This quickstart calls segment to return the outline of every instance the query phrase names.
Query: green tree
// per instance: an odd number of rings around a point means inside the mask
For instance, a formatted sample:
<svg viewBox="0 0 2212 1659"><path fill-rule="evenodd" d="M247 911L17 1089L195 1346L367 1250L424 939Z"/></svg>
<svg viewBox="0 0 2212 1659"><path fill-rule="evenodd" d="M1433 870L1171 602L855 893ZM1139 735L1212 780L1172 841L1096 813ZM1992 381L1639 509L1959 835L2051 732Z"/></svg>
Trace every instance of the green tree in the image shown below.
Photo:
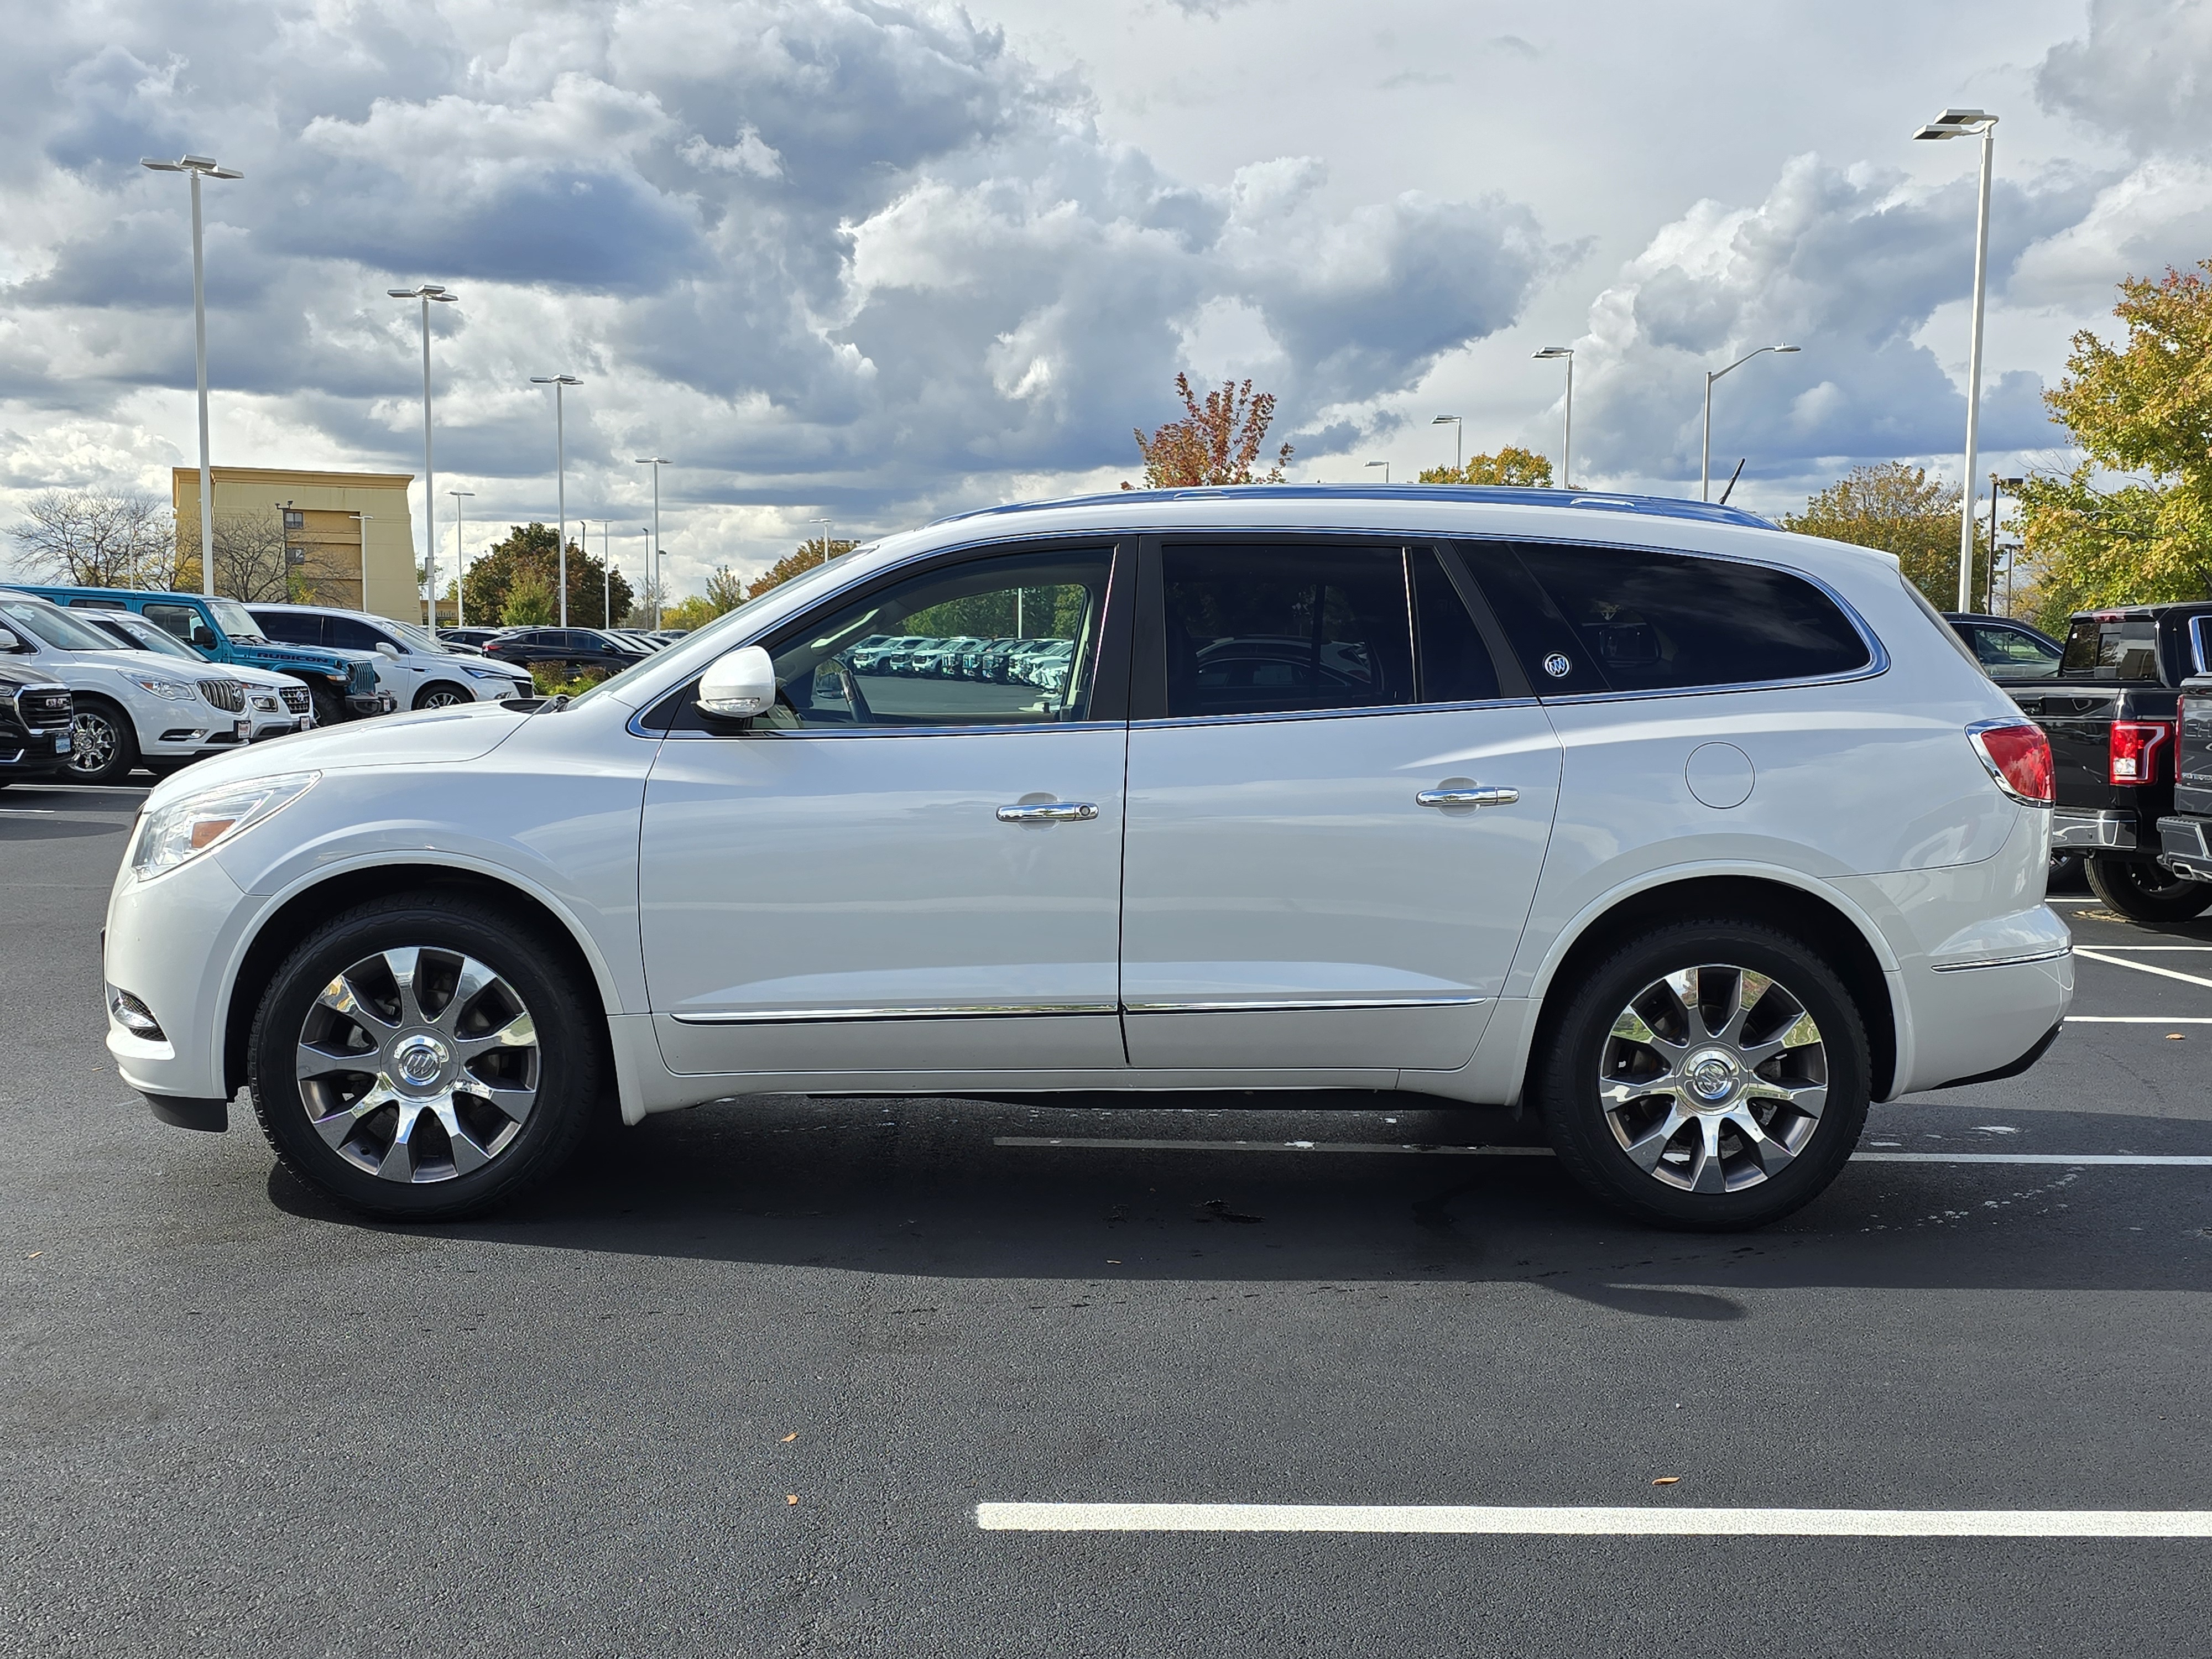
<svg viewBox="0 0 2212 1659"><path fill-rule="evenodd" d="M2085 459L2069 472L2033 476L2020 494L2024 560L2034 574L2031 608L2048 626L2076 608L2212 596L2212 259L2185 273L2169 268L2161 279L2130 278L2122 283L2114 313L2125 327L2124 343L2117 349L2087 330L2074 336L2066 375L2045 399ZM2100 472L2137 475L2133 482L2104 484Z"/></svg>
<svg viewBox="0 0 2212 1659"><path fill-rule="evenodd" d="M694 595L663 609L663 628L676 629L696 629L715 619L721 612L714 609L710 601L702 596Z"/></svg>
<svg viewBox="0 0 2212 1659"><path fill-rule="evenodd" d="M1202 402L1194 393L1187 374L1178 374L1174 385L1188 411L1183 418L1162 424L1149 438L1139 429L1133 434L1145 465L1145 489L1164 489L1282 482L1293 452L1287 441L1279 447L1273 466L1263 478L1253 471L1275 411L1275 394L1253 392L1251 380L1224 382L1219 392L1208 392ZM1122 489L1136 488L1125 481Z"/></svg>
<svg viewBox="0 0 2212 1659"><path fill-rule="evenodd" d="M1424 483L1548 487L1553 482L1553 466L1547 457L1522 447L1507 445L1494 454L1478 454L1469 458L1462 467L1438 467L1419 472L1418 481Z"/></svg>
<svg viewBox="0 0 2212 1659"><path fill-rule="evenodd" d="M1907 578L1938 608L1949 610L1956 605L1961 492L1959 486L1929 476L1925 469L1902 460L1857 466L1838 483L1808 499L1805 512L1781 515L1781 527L1794 532L1838 540L1895 554ZM1977 528L1973 592L1983 592L1989 572L1986 536Z"/></svg>
<svg viewBox="0 0 2212 1659"><path fill-rule="evenodd" d="M497 614L502 624L514 627L550 625L558 620L554 584L544 573L533 568L525 568L508 584Z"/></svg>
<svg viewBox="0 0 2212 1659"><path fill-rule="evenodd" d="M558 619L558 537L555 528L534 522L511 527L509 533L469 566L464 582L466 614L472 617L505 617L509 589L526 571L533 571L542 579L547 593L556 597L553 620ZM571 539L567 553L568 618L572 626L606 626L610 607L617 617L629 612L635 595L628 580L618 569L608 584L604 563Z"/></svg>
<svg viewBox="0 0 2212 1659"><path fill-rule="evenodd" d="M854 550L855 542L834 538L827 541L819 538L802 542L793 552L781 558L745 587L745 599L757 598L787 580L822 564L827 557L840 556Z"/></svg>

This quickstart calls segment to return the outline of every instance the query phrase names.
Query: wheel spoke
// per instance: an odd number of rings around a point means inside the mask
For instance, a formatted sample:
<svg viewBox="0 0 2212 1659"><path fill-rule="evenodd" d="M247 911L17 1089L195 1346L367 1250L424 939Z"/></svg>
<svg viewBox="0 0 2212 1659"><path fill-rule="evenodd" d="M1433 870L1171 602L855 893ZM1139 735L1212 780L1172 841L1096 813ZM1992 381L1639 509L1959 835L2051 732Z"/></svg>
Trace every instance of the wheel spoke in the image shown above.
<svg viewBox="0 0 2212 1659"><path fill-rule="evenodd" d="M472 1136L458 1115L453 1093L449 1091L428 1103L446 1130L452 1149L456 1174L465 1176L489 1163L492 1154Z"/></svg>
<svg viewBox="0 0 2212 1659"><path fill-rule="evenodd" d="M356 1051L326 1047L303 1039L297 1048L295 1077L301 1081L338 1074L351 1074L374 1077L378 1075L380 1061L380 1050L374 1048Z"/></svg>
<svg viewBox="0 0 2212 1659"><path fill-rule="evenodd" d="M332 1011L359 1025L374 1039L398 1031L399 1026L386 1019L362 994L351 976L362 964L358 963L331 981L317 999L315 1006Z"/></svg>
<svg viewBox="0 0 2212 1659"><path fill-rule="evenodd" d="M1827 1089L1825 1084L1788 1085L1771 1082L1763 1079L1753 1079L1743 1091L1744 1100L1765 1100L1778 1102L1809 1118L1818 1120L1825 1109Z"/></svg>
<svg viewBox="0 0 2212 1659"><path fill-rule="evenodd" d="M420 965L420 950L416 947L399 947L383 951L383 960L395 983L399 1002L399 1024L403 1026L420 1026L429 1023L421 1006L416 981Z"/></svg>
<svg viewBox="0 0 2212 1659"><path fill-rule="evenodd" d="M501 1050L535 1048L538 1041L533 1021L526 1012L516 1016L505 1025L481 1036L455 1038L454 1046L465 1065L488 1053Z"/></svg>
<svg viewBox="0 0 2212 1659"><path fill-rule="evenodd" d="M1710 1035L1703 1016L1701 1004L1701 969L1691 968L1673 973L1649 989L1648 995L1662 990L1672 996L1684 1023L1684 1047L1705 1040Z"/></svg>
<svg viewBox="0 0 2212 1659"><path fill-rule="evenodd" d="M1624 1149L1632 1160L1648 1175L1654 1171L1670 1143L1687 1120L1678 1102L1670 1102L1668 1115L1662 1121L1645 1135L1627 1144Z"/></svg>
<svg viewBox="0 0 2212 1659"><path fill-rule="evenodd" d="M1769 1133L1747 1109L1740 1109L1729 1115L1729 1118L1748 1142L1765 1176L1771 1178L1777 1175L1792 1161L1795 1156L1785 1145Z"/></svg>
<svg viewBox="0 0 2212 1659"><path fill-rule="evenodd" d="M375 1172L381 1179L407 1183L413 1180L416 1164L412 1139L422 1121L423 1102L401 1100L399 1103L399 1121L392 1141Z"/></svg>
<svg viewBox="0 0 2212 1659"><path fill-rule="evenodd" d="M468 1007L483 991L498 981L498 976L486 965L472 957L464 957L453 994L441 1011L435 1023L443 1030L452 1033L457 1030L459 1022Z"/></svg>
<svg viewBox="0 0 2212 1659"><path fill-rule="evenodd" d="M1702 1115L1696 1119L1700 1133L1693 1152L1689 1183L1692 1190L1702 1194L1718 1194L1726 1191L1726 1178L1719 1147L1719 1135L1723 1120L1717 1115Z"/></svg>
<svg viewBox="0 0 2212 1659"><path fill-rule="evenodd" d="M349 1139L363 1119L384 1106L398 1100L398 1095L380 1081L356 1101L333 1113L310 1120L326 1144L335 1149L342 1146Z"/></svg>
<svg viewBox="0 0 2212 1659"><path fill-rule="evenodd" d="M534 1103L536 1090L488 1084L470 1075L456 1081L457 1091L487 1101L512 1121L519 1124L526 1120Z"/></svg>

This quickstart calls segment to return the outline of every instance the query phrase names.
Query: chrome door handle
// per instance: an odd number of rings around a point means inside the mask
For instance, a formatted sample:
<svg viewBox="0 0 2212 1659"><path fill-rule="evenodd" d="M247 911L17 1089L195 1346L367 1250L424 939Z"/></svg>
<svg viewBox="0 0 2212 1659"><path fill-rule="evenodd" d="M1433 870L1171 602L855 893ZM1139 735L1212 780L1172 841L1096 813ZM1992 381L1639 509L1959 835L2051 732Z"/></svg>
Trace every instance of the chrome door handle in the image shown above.
<svg viewBox="0 0 2212 1659"><path fill-rule="evenodd" d="M1419 805L1429 807L1481 806L1513 805L1519 799L1518 790L1509 787L1469 787L1434 789L1418 792L1414 799Z"/></svg>
<svg viewBox="0 0 2212 1659"><path fill-rule="evenodd" d="M1052 802L999 806L995 815L1000 823L1026 823L1096 820L1100 810L1093 803Z"/></svg>

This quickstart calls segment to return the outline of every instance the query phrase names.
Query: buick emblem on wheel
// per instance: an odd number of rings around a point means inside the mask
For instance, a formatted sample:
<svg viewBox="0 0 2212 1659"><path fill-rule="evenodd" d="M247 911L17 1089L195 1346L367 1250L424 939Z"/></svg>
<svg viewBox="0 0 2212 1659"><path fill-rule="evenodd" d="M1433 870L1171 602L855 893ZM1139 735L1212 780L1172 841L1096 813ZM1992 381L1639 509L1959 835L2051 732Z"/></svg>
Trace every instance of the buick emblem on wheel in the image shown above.
<svg viewBox="0 0 2212 1659"><path fill-rule="evenodd" d="M1547 674L1556 678L1565 678L1572 670L1571 661L1565 654L1554 652L1544 658L1543 665Z"/></svg>

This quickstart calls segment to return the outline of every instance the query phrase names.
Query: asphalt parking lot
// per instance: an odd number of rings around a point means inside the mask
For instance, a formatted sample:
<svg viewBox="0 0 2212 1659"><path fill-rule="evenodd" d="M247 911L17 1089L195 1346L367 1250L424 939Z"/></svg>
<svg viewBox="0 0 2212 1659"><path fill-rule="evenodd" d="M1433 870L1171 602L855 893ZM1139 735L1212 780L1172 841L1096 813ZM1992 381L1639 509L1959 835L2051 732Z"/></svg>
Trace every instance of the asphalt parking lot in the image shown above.
<svg viewBox="0 0 2212 1659"><path fill-rule="evenodd" d="M2025 1079L1875 1108L1860 1159L1815 1206L1763 1234L1710 1238L1643 1231L1586 1204L1507 1115L1436 1111L1401 1097L1293 1113L1209 1099L1109 1111L933 1100L746 1100L654 1121L594 1146L550 1192L487 1224L414 1229L356 1224L276 1175L250 1116L222 1137L163 1128L119 1085L105 1051L95 930L138 791L15 787L0 795L0 1647L9 1653L1171 1655L2190 1654L2212 1652L2206 1539L1073 1531L985 1528L978 1504L1131 1504L1844 1508L1848 1510L2201 1511L2212 1488L2212 1166L2124 1159L2212 1158L2212 924L2154 933L2064 900L2082 948L2075 1022Z"/></svg>

